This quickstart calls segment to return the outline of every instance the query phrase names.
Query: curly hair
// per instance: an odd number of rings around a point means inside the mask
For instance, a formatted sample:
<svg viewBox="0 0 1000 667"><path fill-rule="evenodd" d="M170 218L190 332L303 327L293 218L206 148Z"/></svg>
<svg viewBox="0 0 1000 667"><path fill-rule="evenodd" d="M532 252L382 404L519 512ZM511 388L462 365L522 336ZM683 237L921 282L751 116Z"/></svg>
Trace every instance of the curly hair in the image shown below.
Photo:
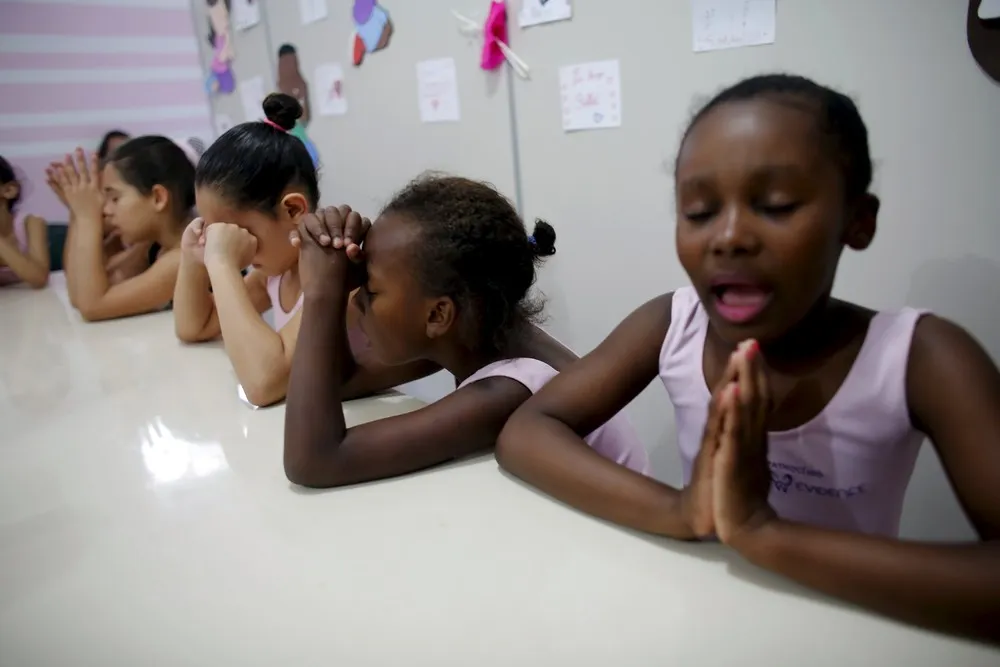
<svg viewBox="0 0 1000 667"><path fill-rule="evenodd" d="M536 278L536 269L545 258L555 253L555 231L548 223L538 220L530 237L512 203L491 185L464 178L428 173L412 182L394 196L381 213L393 214L419 225L421 237L414 251L417 279L427 294L451 297L457 305L460 330L469 348L481 353L504 353L542 313L542 301L529 298L528 293Z"/></svg>

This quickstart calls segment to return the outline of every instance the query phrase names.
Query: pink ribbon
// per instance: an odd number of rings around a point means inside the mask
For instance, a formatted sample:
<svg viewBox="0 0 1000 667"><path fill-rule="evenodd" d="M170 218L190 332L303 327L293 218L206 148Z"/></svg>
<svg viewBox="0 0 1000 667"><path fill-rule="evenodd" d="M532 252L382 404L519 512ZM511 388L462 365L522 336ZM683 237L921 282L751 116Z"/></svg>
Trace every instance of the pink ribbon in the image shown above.
<svg viewBox="0 0 1000 667"><path fill-rule="evenodd" d="M505 57L497 42L508 43L507 11L504 0L494 0L491 4L490 10L484 28L484 42L481 61L481 68L485 70L495 70L504 63Z"/></svg>

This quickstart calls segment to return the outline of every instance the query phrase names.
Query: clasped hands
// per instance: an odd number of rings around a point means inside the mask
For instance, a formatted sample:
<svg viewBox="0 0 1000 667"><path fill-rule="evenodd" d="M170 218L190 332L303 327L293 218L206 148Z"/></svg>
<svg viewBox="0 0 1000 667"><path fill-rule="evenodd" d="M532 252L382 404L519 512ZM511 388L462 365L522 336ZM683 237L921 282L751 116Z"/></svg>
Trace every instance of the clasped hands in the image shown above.
<svg viewBox="0 0 1000 667"><path fill-rule="evenodd" d="M690 482L681 494L681 511L693 537L704 538L715 536L722 542L739 550L747 540L777 518L768 503L771 479L767 453L768 443L766 426L770 407L769 388L758 343L752 339L740 344L730 357L725 371L712 396L708 417L699 452L694 462Z"/></svg>

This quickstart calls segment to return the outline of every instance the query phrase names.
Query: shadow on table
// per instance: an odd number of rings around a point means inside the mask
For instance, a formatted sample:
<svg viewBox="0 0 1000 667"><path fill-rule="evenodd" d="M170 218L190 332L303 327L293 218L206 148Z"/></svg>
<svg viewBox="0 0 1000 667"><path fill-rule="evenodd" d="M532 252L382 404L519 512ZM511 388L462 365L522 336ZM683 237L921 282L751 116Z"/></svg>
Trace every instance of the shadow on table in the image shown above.
<svg viewBox="0 0 1000 667"><path fill-rule="evenodd" d="M725 564L727 572L735 578L747 583L782 595L805 599L832 607L847 610L859 610L855 606L829 597L801 586L790 580L753 565L745 560L736 552L717 542L702 542L682 541L641 532L589 515L557 499L551 497L498 467L499 472L507 479L544 500L561 506L567 510L587 519L601 523L610 529L639 539L666 551L712 563Z"/></svg>
<svg viewBox="0 0 1000 667"><path fill-rule="evenodd" d="M857 609L850 605L814 592L791 581L750 564L737 554L719 543L680 541L639 532L586 514L552 497L529 485L497 466L498 473L524 491L533 494L544 501L553 503L588 520L602 523L610 529L641 540L666 551L712 563L725 564L727 572L736 579L778 594L799 598L842 609ZM384 479L328 489L311 489L288 484L294 492L304 495L315 495L348 491L358 487L365 487L393 483L400 477L422 476L443 470L454 469L484 462L492 457L492 452L463 458L452 462L431 467L421 471Z"/></svg>

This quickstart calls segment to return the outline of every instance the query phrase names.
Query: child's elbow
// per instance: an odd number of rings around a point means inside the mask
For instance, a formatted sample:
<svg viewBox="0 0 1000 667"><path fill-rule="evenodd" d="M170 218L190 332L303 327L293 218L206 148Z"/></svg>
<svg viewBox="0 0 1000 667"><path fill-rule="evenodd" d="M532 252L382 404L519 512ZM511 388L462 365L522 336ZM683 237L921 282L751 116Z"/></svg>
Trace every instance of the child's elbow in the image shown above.
<svg viewBox="0 0 1000 667"><path fill-rule="evenodd" d="M515 413L509 418L497 439L495 449L495 458L498 464L506 470L510 469L511 462L518 457L520 449L520 443L523 439L518 436L519 427L517 422L519 411L515 411Z"/></svg>
<svg viewBox="0 0 1000 667"><path fill-rule="evenodd" d="M249 402L258 407L266 407L278 403L284 399L287 391L287 375L271 375L251 379L243 384L243 389Z"/></svg>
<svg viewBox="0 0 1000 667"><path fill-rule="evenodd" d="M204 338L200 329L196 329L186 325L175 318L175 335L181 342L190 344L195 343L202 342Z"/></svg>
<svg viewBox="0 0 1000 667"><path fill-rule="evenodd" d="M337 474L337 469L328 465L322 466L315 465L312 461L302 457L290 457L286 456L284 462L284 472L289 482L298 486L315 489L323 489L341 486L346 482L342 475Z"/></svg>
<svg viewBox="0 0 1000 667"><path fill-rule="evenodd" d="M295 485L307 488L325 488L314 477L309 471L309 467L302 462L298 461L290 461L286 458L284 465L284 470L287 480Z"/></svg>
<svg viewBox="0 0 1000 667"><path fill-rule="evenodd" d="M96 322L108 319L105 313L100 308L87 304L77 306L78 311L82 319L87 322Z"/></svg>
<svg viewBox="0 0 1000 667"><path fill-rule="evenodd" d="M45 288L48 284L49 278L49 274L50 273L46 272L42 275L31 279L25 282L32 288L38 290Z"/></svg>

